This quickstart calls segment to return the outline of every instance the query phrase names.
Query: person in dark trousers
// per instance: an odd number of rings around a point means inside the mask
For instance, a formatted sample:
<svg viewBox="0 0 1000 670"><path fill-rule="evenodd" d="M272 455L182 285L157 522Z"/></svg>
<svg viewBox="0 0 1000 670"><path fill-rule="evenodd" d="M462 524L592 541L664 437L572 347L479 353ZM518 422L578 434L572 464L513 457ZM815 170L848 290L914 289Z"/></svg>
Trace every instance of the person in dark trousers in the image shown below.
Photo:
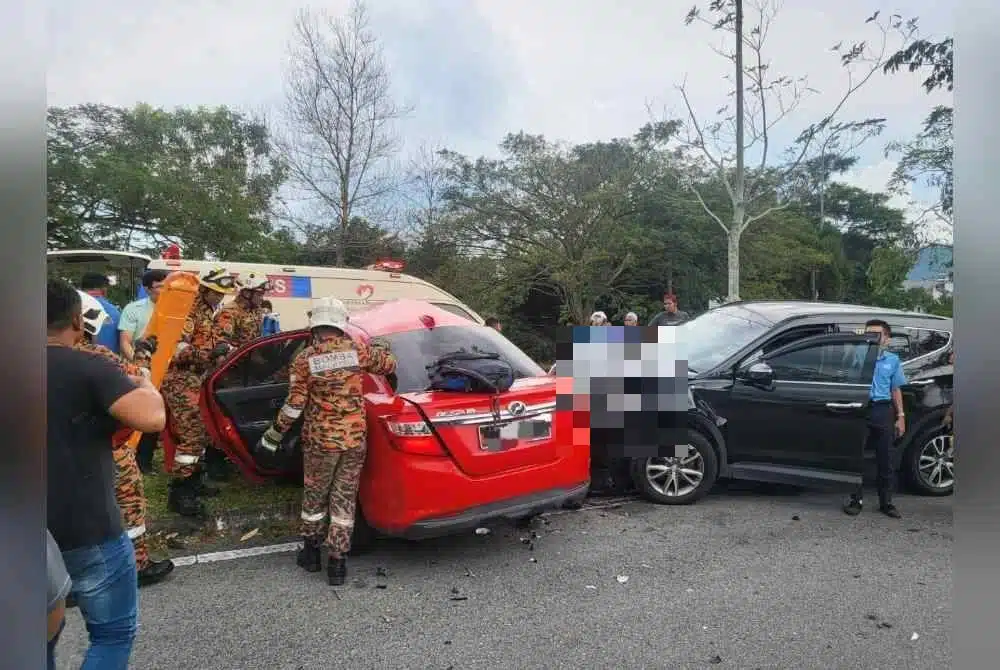
<svg viewBox="0 0 1000 670"><path fill-rule="evenodd" d="M82 665L83 670L126 670L137 630L138 581L135 552L123 525L122 514L116 500L112 436L123 427L144 432L159 432L165 427L166 415L163 398L144 376L130 377L108 358L75 348L83 339L85 330L80 293L67 282L52 279L47 286L47 527L59 548L72 584L69 596L79 608L91 640Z"/></svg>
<svg viewBox="0 0 1000 670"><path fill-rule="evenodd" d="M677 297L671 293L665 293L663 299L664 310L652 318L648 325L649 327L670 326L680 325L690 318L687 313L678 309L678 304Z"/></svg>
<svg viewBox="0 0 1000 670"><path fill-rule="evenodd" d="M901 387L907 383L899 357L887 349L891 336L891 328L885 321L874 319L866 323L865 332L879 334L879 351L869 392L870 403L869 407L868 430L865 449L873 449L876 455L879 510L888 517L898 519L901 515L892 502L892 497L895 474L892 467L891 451L895 440L905 432L905 418ZM862 488L861 486L844 507L844 512L854 517L862 511Z"/></svg>

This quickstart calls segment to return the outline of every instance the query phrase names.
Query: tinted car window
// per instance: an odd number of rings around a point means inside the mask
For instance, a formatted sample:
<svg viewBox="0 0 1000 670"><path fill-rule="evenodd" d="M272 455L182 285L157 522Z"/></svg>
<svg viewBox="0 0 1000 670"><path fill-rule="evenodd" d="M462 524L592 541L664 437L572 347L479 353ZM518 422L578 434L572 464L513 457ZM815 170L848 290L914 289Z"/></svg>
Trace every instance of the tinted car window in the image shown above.
<svg viewBox="0 0 1000 670"><path fill-rule="evenodd" d="M827 343L817 345L768 358L767 362L773 370L775 379L779 381L798 381L840 383L863 383L865 360L868 344Z"/></svg>
<svg viewBox="0 0 1000 670"><path fill-rule="evenodd" d="M397 361L397 391L402 393L426 390L430 383L427 366L432 366L443 355L460 351L472 352L495 353L513 367L516 378L542 376L546 374L542 368L502 335L491 328L475 325L467 326L448 326L397 333L386 336Z"/></svg>
<svg viewBox="0 0 1000 670"><path fill-rule="evenodd" d="M237 363L228 369L216 383L215 389L251 387L288 382L289 368L294 357L306 344L306 338L293 339L283 339L256 347L250 354L244 354Z"/></svg>

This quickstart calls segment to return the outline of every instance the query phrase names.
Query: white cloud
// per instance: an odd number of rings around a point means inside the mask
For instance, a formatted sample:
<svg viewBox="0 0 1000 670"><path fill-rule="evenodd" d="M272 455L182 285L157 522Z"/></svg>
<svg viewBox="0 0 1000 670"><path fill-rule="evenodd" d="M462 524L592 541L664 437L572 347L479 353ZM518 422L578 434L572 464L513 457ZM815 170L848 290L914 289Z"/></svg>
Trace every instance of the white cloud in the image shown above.
<svg viewBox="0 0 1000 670"><path fill-rule="evenodd" d="M406 130L414 144L422 133L462 151L477 153L497 144L505 132L520 129L570 141L584 141L631 134L648 120L647 102L682 112L672 87L686 78L695 104L704 113L721 106L728 92L724 63L708 46L715 39L707 28L682 24L688 4L646 0L476 0L466 3L437 0L370 0L375 28L386 27L383 37L390 62L401 62L400 90L420 91L423 78L455 76L456 86L432 88L448 105L465 110L467 122L451 117L442 128L439 99L417 110ZM50 3L50 104L63 105L89 101L126 105L141 100L161 105L227 104L255 111L280 103L281 71L294 13L302 3L294 0L177 0L167 3L138 3L125 0L95 0L85 3L55 0ZM774 69L795 76L807 74L818 91L786 125L786 138L827 112L847 82L829 46L865 36L863 20L876 8L888 14L895 8L881 0L844 0L839 3L787 2L774 26L770 52ZM917 76L882 77L860 93L845 111L850 118L881 116L890 118L889 138L910 136L935 99L921 90ZM950 11L926 0L909 0L904 11L921 16L924 29L938 35L952 33ZM412 32L432 29L446 42L449 29L470 57L436 51L415 44ZM460 104L488 93L489 118L474 106ZM311 4L337 12L345 9L348 0L331 0ZM467 82L483 81L483 90L474 90ZM469 31L482 31L466 44Z"/></svg>

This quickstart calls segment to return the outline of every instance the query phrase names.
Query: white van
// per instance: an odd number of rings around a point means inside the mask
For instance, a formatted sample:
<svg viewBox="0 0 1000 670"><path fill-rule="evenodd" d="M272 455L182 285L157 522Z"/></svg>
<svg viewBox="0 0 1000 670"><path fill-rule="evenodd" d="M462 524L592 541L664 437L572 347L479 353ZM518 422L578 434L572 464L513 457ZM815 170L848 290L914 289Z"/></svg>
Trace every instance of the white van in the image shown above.
<svg viewBox="0 0 1000 670"><path fill-rule="evenodd" d="M364 269L358 269L189 260L170 257L155 259L132 253L94 250L49 251L49 271L75 275L82 271L101 272L115 277L120 288L133 287L128 300L136 298L142 272L146 269L181 270L200 274L215 267L223 267L235 274L244 276L251 273L267 275L273 287L267 296L279 318L282 330L293 330L307 327L307 314L313 299L332 296L341 299L352 310L397 299L422 300L480 324L485 322L479 315L452 295L428 282L400 272L401 264L387 262Z"/></svg>

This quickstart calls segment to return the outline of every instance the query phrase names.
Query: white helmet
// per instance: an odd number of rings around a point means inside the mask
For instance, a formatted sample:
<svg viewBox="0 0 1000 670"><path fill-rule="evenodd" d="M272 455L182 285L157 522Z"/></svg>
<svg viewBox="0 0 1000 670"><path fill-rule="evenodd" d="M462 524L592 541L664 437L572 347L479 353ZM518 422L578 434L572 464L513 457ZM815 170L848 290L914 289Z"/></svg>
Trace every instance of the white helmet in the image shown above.
<svg viewBox="0 0 1000 670"><path fill-rule="evenodd" d="M309 328L328 327L336 328L346 332L346 327L349 321L349 317L347 309L341 300L331 297L326 297L315 301L309 315Z"/></svg>
<svg viewBox="0 0 1000 670"><path fill-rule="evenodd" d="M254 273L250 273L244 278L239 278L240 290L261 291L266 291L270 290L270 282L267 275L259 276Z"/></svg>
<svg viewBox="0 0 1000 670"><path fill-rule="evenodd" d="M602 311L596 311L591 315L590 320L590 326L602 326L607 325L608 321L606 314Z"/></svg>
<svg viewBox="0 0 1000 670"><path fill-rule="evenodd" d="M81 309L84 331L89 337L94 337L109 320L110 318L99 301L94 297L87 293L78 290L81 300Z"/></svg>

